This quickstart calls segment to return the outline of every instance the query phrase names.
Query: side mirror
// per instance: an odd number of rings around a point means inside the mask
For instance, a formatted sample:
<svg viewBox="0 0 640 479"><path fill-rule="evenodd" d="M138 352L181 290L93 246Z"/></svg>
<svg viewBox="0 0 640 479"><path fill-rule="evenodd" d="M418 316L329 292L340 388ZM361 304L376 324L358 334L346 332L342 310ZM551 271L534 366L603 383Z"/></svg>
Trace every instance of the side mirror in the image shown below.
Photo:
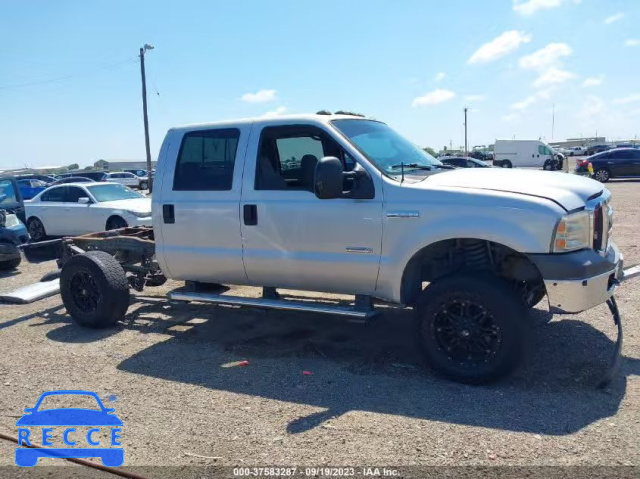
<svg viewBox="0 0 640 479"><path fill-rule="evenodd" d="M87 197L81 197L79 198L78 199L78 203L81 204L91 204L91 199Z"/></svg>
<svg viewBox="0 0 640 479"><path fill-rule="evenodd" d="M316 164L314 175L314 192L317 198L322 199L332 199L342 197L343 191L344 173L341 161L335 157L324 157Z"/></svg>

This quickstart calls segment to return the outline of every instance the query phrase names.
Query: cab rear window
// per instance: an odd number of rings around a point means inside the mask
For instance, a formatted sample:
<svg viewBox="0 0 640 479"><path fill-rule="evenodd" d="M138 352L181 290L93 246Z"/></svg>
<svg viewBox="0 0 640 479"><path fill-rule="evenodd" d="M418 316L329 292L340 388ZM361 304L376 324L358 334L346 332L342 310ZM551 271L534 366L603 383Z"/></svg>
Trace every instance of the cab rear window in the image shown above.
<svg viewBox="0 0 640 479"><path fill-rule="evenodd" d="M173 189L177 191L202 191L231 190L236 153L240 134L239 129L214 129L196 131L187 133L183 138L176 166Z"/></svg>

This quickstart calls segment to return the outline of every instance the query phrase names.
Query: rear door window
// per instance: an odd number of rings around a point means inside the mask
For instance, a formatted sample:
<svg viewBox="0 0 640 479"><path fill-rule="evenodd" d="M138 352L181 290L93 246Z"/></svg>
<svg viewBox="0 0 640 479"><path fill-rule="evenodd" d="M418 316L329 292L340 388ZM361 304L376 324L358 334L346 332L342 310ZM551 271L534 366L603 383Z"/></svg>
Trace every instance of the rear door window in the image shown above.
<svg viewBox="0 0 640 479"><path fill-rule="evenodd" d="M189 132L183 138L175 170L173 191L220 191L231 190L236 154L240 133L239 129L215 129Z"/></svg>

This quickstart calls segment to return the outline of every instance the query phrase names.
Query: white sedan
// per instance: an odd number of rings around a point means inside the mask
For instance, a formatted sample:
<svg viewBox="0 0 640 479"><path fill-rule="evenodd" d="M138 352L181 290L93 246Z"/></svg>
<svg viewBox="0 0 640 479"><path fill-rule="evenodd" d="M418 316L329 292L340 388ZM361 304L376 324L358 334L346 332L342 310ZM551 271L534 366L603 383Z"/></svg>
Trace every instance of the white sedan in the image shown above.
<svg viewBox="0 0 640 479"><path fill-rule="evenodd" d="M78 235L132 226L151 226L151 199L117 183L99 183L73 183L50 187L29 201L25 201L27 228L33 241L39 241L49 236L65 236Z"/></svg>
<svg viewBox="0 0 640 479"><path fill-rule="evenodd" d="M112 182L118 183L128 187L135 188L145 189L148 183L148 179L144 180L138 176L132 173L128 172L117 172L113 173L106 173L101 181Z"/></svg>

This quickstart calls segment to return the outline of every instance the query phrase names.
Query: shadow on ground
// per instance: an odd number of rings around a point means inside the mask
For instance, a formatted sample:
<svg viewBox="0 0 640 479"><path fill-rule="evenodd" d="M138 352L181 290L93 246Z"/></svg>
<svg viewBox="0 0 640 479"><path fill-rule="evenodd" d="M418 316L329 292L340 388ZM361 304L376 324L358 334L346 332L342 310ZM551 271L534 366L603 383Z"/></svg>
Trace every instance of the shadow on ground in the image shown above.
<svg viewBox="0 0 640 479"><path fill-rule="evenodd" d="M608 388L599 391L595 385L606 369L615 344L606 335L575 317L552 321L549 312L533 310L532 344L524 364L513 376L495 385L479 387L462 385L441 379L423 367L417 351L412 343L411 312L386 307L379 319L368 325L355 325L338 318L307 313L256 310L228 307L146 301L133 305L125 323L108 330L89 330L73 325L67 317L52 314L49 321L58 322L66 318L66 324L47 333L51 340L63 342L86 342L98 340L126 329L169 334L174 337L150 347L121 362L117 369L136 374L215 389L319 407L324 410L292 421L286 427L291 434L306 431L333 417L356 410L398 415L435 421L505 430L555 435L571 434L601 419L615 415L625 394L627 375L640 373L640 359L624 358L620 374ZM249 360L247 367L223 367L237 360ZM310 370L312 375L302 375L303 370Z"/></svg>

